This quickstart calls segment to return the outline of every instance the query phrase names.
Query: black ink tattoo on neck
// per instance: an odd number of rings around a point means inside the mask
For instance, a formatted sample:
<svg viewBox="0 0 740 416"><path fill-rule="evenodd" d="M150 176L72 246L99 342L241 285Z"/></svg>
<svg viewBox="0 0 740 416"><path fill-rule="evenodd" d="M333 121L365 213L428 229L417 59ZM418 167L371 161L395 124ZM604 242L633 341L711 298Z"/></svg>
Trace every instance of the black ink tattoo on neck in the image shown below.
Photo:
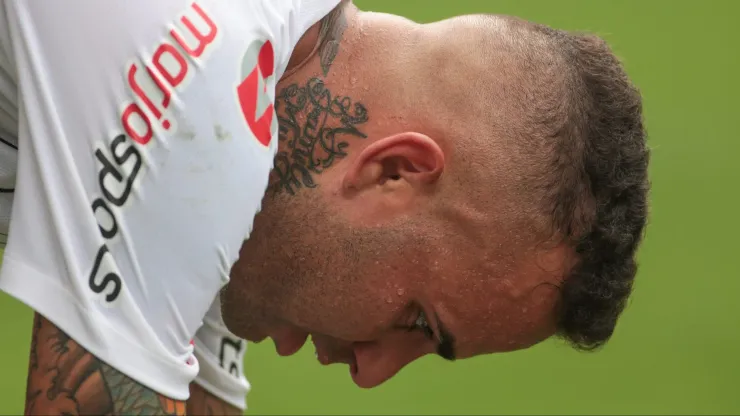
<svg viewBox="0 0 740 416"><path fill-rule="evenodd" d="M313 77L305 85L291 84L278 93L275 104L279 122L279 132L280 150L276 156L268 191L273 195L282 192L294 195L299 188L315 188L314 175L320 174L338 159L347 156L346 150L349 145L348 138L365 139L367 135L358 128L369 120L365 106L359 102L353 102L351 98L346 96L333 96L322 80Z"/></svg>
<svg viewBox="0 0 740 416"><path fill-rule="evenodd" d="M328 76L331 66L339 52L339 48L342 36L347 27L347 21L344 11L345 1L342 1L332 12L323 19L320 30L320 35L321 43L319 49L320 64L325 77Z"/></svg>

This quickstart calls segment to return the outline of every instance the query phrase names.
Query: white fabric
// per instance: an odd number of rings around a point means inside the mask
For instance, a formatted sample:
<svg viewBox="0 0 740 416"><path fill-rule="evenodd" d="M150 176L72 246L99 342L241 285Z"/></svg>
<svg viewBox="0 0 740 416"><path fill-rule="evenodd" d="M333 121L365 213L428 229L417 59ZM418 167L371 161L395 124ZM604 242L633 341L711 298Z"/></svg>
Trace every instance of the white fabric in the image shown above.
<svg viewBox="0 0 740 416"><path fill-rule="evenodd" d="M194 341L195 346L194 350L196 358L200 366L200 370L195 380L201 387L240 409L246 409L246 394L250 389L250 385L244 375L244 358L247 348L247 342L237 337L228 331L221 317L220 300L217 296L214 302L203 320L203 324L197 332Z"/></svg>
<svg viewBox="0 0 740 416"><path fill-rule="evenodd" d="M138 0L118 1L80 0L46 1L4 0L0 4L0 147L0 187L15 187L0 203L0 233L10 217L9 235L0 280L0 288L41 313L96 356L155 391L175 399L188 399L188 385L202 369L198 381L218 396L243 409L248 384L240 367L230 376L230 361L242 359L233 350L229 359L219 360L221 340L227 334L214 300L251 229L254 214L259 210L276 146L277 119L271 114L276 82L285 69L295 44L306 30L335 7L339 0ZM211 312L196 337L197 363L190 343L211 307Z"/></svg>

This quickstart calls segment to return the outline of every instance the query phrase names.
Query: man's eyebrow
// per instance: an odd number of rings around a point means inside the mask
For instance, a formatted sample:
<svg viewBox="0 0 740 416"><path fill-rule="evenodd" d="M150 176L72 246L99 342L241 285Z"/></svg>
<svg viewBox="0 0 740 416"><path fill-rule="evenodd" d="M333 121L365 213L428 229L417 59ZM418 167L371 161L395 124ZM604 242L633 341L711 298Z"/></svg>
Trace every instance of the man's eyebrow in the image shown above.
<svg viewBox="0 0 740 416"><path fill-rule="evenodd" d="M438 315L435 312L435 321L436 319L439 335L439 343L437 347L437 354L444 359L450 361L456 361L456 354L455 337L449 331L440 319Z"/></svg>

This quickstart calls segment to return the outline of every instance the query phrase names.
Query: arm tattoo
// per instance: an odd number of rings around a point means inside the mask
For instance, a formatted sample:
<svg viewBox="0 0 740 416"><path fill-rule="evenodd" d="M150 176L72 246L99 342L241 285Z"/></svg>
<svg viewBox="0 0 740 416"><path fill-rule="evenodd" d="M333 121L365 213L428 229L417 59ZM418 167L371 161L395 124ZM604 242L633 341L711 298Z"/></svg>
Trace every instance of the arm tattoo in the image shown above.
<svg viewBox="0 0 740 416"><path fill-rule="evenodd" d="M311 78L305 85L293 84L284 88L279 92L275 101L275 107L279 122L279 132L280 150L276 156L268 190L273 195L283 192L294 195L299 188L315 188L314 175L320 174L332 165L336 159L345 157L348 145L347 138L367 138L366 134L359 127L368 121L367 110L361 102L353 102L350 97L335 95L326 87L323 81L317 78Z"/></svg>
<svg viewBox="0 0 740 416"><path fill-rule="evenodd" d="M85 350L66 334L40 315L36 313L33 328L25 413L31 415L47 414L66 415L185 415L185 404L162 396L143 386L101 361Z"/></svg>
<svg viewBox="0 0 740 416"><path fill-rule="evenodd" d="M319 49L320 62L324 77L328 76L331 66L335 59L339 51L340 42L343 34L347 26L347 21L344 13L345 1L342 1L332 12L323 19L320 29L320 39L322 39Z"/></svg>
<svg viewBox="0 0 740 416"><path fill-rule="evenodd" d="M190 388L190 397L187 403L187 415L193 415L202 416L219 415L223 416L230 415L241 415L242 411L235 407L214 396L199 385L195 383L191 383Z"/></svg>

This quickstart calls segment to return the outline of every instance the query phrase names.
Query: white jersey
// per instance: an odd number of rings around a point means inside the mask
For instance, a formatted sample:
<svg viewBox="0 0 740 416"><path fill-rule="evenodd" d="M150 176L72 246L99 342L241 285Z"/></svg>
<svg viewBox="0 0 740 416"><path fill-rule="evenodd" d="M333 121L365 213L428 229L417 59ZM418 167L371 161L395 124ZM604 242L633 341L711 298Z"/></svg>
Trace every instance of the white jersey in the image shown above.
<svg viewBox="0 0 740 416"><path fill-rule="evenodd" d="M44 1L4 0L0 3L0 234L8 236L0 282L0 288L38 311L96 356L155 391L175 399L188 399L188 385L200 371L200 384L241 408L248 385L240 371L245 342L229 336L220 317L217 294L226 281L261 203L277 146L277 122L273 106L276 86L301 35L336 6L340 0L150 0L106 1L84 0Z"/></svg>

